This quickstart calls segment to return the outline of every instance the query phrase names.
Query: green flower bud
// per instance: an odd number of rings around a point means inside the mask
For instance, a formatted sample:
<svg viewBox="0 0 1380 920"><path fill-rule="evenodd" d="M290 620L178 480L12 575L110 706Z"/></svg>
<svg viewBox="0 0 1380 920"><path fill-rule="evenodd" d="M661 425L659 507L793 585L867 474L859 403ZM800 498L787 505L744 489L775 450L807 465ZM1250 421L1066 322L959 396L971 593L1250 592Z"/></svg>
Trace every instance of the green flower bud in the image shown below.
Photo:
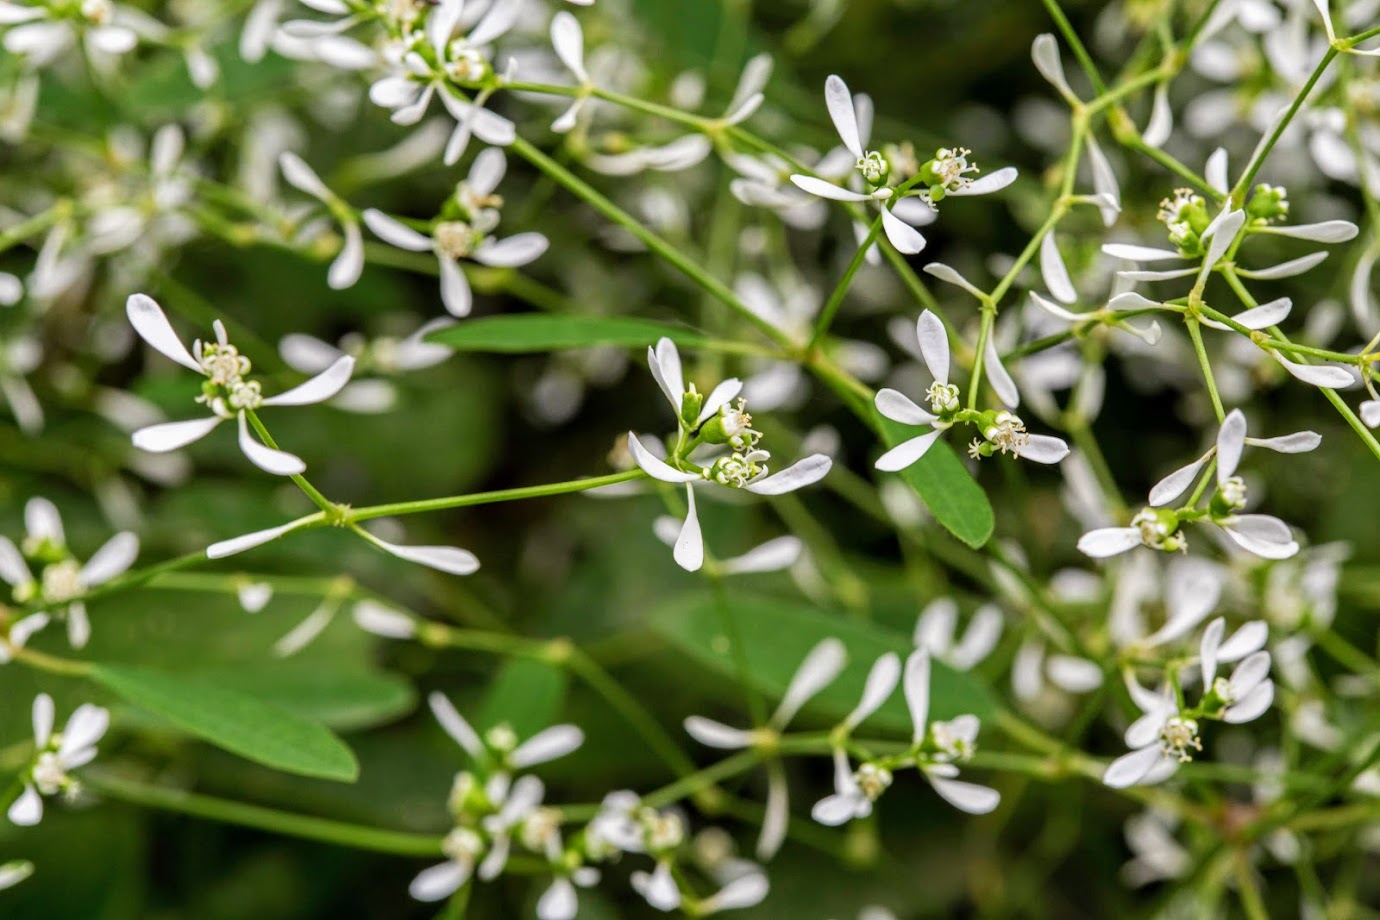
<svg viewBox="0 0 1380 920"><path fill-rule="evenodd" d="M697 391L695 386L692 382L682 397L680 416L683 426L688 429L693 429L697 422L703 407L704 396Z"/></svg>

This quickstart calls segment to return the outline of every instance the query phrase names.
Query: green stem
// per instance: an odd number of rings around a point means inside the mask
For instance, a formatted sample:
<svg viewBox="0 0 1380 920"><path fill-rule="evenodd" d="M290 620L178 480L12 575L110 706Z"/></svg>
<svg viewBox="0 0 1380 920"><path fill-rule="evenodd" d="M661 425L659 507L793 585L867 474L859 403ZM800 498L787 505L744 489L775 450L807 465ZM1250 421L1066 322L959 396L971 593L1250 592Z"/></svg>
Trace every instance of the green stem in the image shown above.
<svg viewBox="0 0 1380 920"><path fill-rule="evenodd" d="M880 214L871 224L868 234L859 246L853 258L818 315L812 334L807 345L807 351L812 350L828 330L844 299L857 273L864 263L868 252L874 244L881 229L883 219Z"/></svg>
<svg viewBox="0 0 1380 920"><path fill-rule="evenodd" d="M392 503L346 509L339 512L341 518L346 522L354 523L381 517L421 513L487 504L574 493L644 478L646 474L640 468L628 471L556 483L436 498Z"/></svg>
<svg viewBox="0 0 1380 920"><path fill-rule="evenodd" d="M409 857L441 857L441 837L378 829L253 805L139 782L93 771L83 776L83 784L100 795L132 804L255 829L352 848Z"/></svg>
<svg viewBox="0 0 1380 920"><path fill-rule="evenodd" d="M293 474L289 477L299 489L311 499L315 504L329 515L335 512L335 505L327 498L301 474ZM266 428L259 419L254 411L245 410L249 421L268 447L276 450L280 449Z"/></svg>
<svg viewBox="0 0 1380 920"><path fill-rule="evenodd" d="M1200 321L1194 316L1188 314L1185 318L1185 323L1204 377L1207 389L1219 424L1225 419L1225 413L1202 337L1200 327Z"/></svg>
<svg viewBox="0 0 1380 920"><path fill-rule="evenodd" d="M1240 178L1231 190L1232 207L1239 208L1244 205L1246 192L1264 161L1295 116L1314 87L1338 52L1335 47L1329 47L1327 51L1268 138L1258 147Z"/></svg>

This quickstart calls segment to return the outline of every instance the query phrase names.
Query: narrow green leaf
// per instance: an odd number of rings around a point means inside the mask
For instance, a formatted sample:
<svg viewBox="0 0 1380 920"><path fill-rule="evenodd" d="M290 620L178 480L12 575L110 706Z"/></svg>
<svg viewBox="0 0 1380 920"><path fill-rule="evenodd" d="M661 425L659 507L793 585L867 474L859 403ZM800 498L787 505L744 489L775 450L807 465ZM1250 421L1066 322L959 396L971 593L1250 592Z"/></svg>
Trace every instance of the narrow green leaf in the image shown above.
<svg viewBox="0 0 1380 920"><path fill-rule="evenodd" d="M682 345L698 345L706 340L701 333L686 328L638 318L539 314L517 314L475 319L439 330L427 336L427 340L461 351L512 353L533 353L604 345L630 347L649 346L665 336Z"/></svg>
<svg viewBox="0 0 1380 920"><path fill-rule="evenodd" d="M994 527L994 514L985 492L969 473L953 450L942 437L934 443L920 460L899 474L920 496L934 517L955 536L973 548L980 548L990 538ZM893 422L873 410L887 448L893 447L922 433L922 429Z"/></svg>
<svg viewBox="0 0 1380 920"><path fill-rule="evenodd" d="M564 670L542 661L527 659L512 659L503 666L491 683L477 719L479 731L483 731L500 724L508 724L520 738L527 738L557 721L563 705L568 685L568 676Z"/></svg>
<svg viewBox="0 0 1380 920"><path fill-rule="evenodd" d="M351 750L325 726L249 694L194 678L130 666L99 664L92 667L90 677L135 706L159 715L188 733L248 759L282 771L352 783L358 776L358 765Z"/></svg>
<svg viewBox="0 0 1380 920"><path fill-rule="evenodd" d="M351 668L326 665L273 664L198 671L198 677L218 686L241 692L337 730L346 731L368 728L386 723L411 711L416 703L416 693L410 683L396 675L355 667Z"/></svg>
<svg viewBox="0 0 1380 920"><path fill-rule="evenodd" d="M799 602L765 597L734 595L732 602L752 681L766 693L779 698L806 654L821 640L835 636L847 647L848 663L844 672L809 704L806 711L828 720L840 720L858 703L868 671L879 656L891 650L904 657L914 649L908 637ZM739 674L712 597L696 594L678 599L651 614L651 629L696 661L732 680ZM933 663L930 719L945 719L968 712L987 719L996 709L991 691L976 675L952 670L938 661ZM910 718L900 690L866 724L902 733L910 731Z"/></svg>

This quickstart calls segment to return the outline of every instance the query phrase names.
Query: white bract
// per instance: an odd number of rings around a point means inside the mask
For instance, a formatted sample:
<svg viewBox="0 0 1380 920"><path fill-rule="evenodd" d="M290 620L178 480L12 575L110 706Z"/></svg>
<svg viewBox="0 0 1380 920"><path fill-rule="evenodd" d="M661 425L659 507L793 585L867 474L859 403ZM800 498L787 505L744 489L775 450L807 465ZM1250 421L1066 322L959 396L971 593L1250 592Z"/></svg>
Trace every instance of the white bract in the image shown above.
<svg viewBox="0 0 1380 920"><path fill-rule="evenodd" d="M934 381L924 395L930 408L925 409L897 390L885 388L876 393L875 404L879 413L891 420L910 426L929 425L931 430L901 443L884 453L875 463L877 469L892 472L903 470L920 460L942 433L960 421L972 424L980 434L969 446L969 455L976 458L1008 453L1039 463L1059 463L1070 451L1063 440L1050 436L1029 434L1020 418L1008 410L979 410L962 408L959 387L949 381L950 353L947 330L936 315L926 309L918 318L916 330L921 355ZM1010 406L1019 401L1014 387L997 357L995 347L990 347L985 365L995 392Z"/></svg>
<svg viewBox="0 0 1380 920"><path fill-rule="evenodd" d="M190 351L183 345L159 305L144 294L133 294L127 300L126 313L133 328L146 343L175 362L205 377L198 401L212 412L209 418L153 425L136 431L131 439L137 448L155 453L176 450L203 438L223 421L234 419L238 422L239 446L247 458L258 467L276 475L296 475L305 471L305 463L295 455L264 445L250 435L248 415L263 407L296 406L320 403L336 395L349 381L355 359L344 355L323 372L292 389L273 397L263 397L261 383L248 377L253 365L229 340L222 322L215 321L216 342L195 341Z"/></svg>
<svg viewBox="0 0 1380 920"><path fill-rule="evenodd" d="M468 315L472 306L472 291L460 265L461 258L496 267L519 267L538 259L548 248L547 237L535 232L524 232L499 240L492 235L498 226L503 199L494 193L506 170L506 160L501 151L489 147L477 156L466 179L460 183L442 208L442 213L428 224L428 233L423 233L376 209L368 209L363 214L364 221L371 231L391 245L410 251L434 253L438 260L442 301L448 312L459 317Z"/></svg>
<svg viewBox="0 0 1380 920"><path fill-rule="evenodd" d="M62 521L57 508L46 498L31 498L25 506L26 535L18 547L8 537L0 536L0 578L12 587L12 598L15 603L41 610L20 619L9 627L8 637L0 640L0 663L9 659L12 648L22 648L29 637L47 624L50 616L65 620L69 641L74 648L84 648L90 636L90 624L83 598L87 591L110 580L128 569L138 556L139 541L132 532L121 532L112 537L84 564L77 560L68 546Z"/></svg>
<svg viewBox="0 0 1380 920"><path fill-rule="evenodd" d="M676 541L673 554L676 562L688 571L696 571L704 564L704 546L696 508L694 483L709 481L727 488L740 489L760 495L779 495L797 490L821 480L833 464L829 456L813 454L774 474L768 470L769 453L758 446L762 434L751 428L752 421L743 398L734 403L743 385L736 377L723 381L706 398L692 384L685 384L679 352L672 340L664 338L648 350L649 368L676 415L679 429L673 448L665 461L655 454L630 430L626 441L634 463L655 480L686 485L687 513ZM691 456L701 445L730 449L730 453L699 461Z"/></svg>
<svg viewBox="0 0 1380 920"><path fill-rule="evenodd" d="M54 733L55 708L52 698L46 694L38 694L32 708L35 754L27 769L21 774L22 792L8 809L9 820L16 825L31 826L39 823L43 815L43 797L61 794L70 801L80 793L80 784L70 775L70 771L89 763L97 753L96 745L104 735L109 723L109 712L103 708L88 704L78 707L69 718L61 732Z"/></svg>

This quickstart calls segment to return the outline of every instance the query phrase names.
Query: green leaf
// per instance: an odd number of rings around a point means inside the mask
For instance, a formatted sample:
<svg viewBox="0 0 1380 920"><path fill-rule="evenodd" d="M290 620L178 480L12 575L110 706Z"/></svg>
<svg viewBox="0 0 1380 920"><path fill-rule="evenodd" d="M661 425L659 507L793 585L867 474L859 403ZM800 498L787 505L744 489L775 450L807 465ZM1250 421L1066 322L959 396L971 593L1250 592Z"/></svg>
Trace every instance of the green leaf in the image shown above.
<svg viewBox="0 0 1380 920"><path fill-rule="evenodd" d="M500 724L506 724L524 739L553 724L561 712L568 685L566 671L546 662L530 659L512 659L503 666L491 683L477 719L477 727L481 732Z"/></svg>
<svg viewBox="0 0 1380 920"><path fill-rule="evenodd" d="M333 729L345 731L367 728L386 723L412 710L416 703L416 694L411 684L397 675L359 668L347 668L310 664L243 665L232 668L198 671L198 676L220 687L241 692L305 718L320 722Z"/></svg>
<svg viewBox="0 0 1380 920"><path fill-rule="evenodd" d="M706 339L701 333L685 328L639 318L537 314L518 314L474 319L431 333L426 340L462 351L513 353L534 353L602 345L634 347L652 345L660 338L667 337L682 345L702 344Z"/></svg>
<svg viewBox="0 0 1380 920"><path fill-rule="evenodd" d="M929 449L922 458L899 474L920 496L934 517L956 537L973 548L980 548L991 537L994 526L994 514L985 492L971 476L951 447L941 437ZM893 447L921 433L917 428L890 421L873 410L887 448Z"/></svg>
<svg viewBox="0 0 1380 920"><path fill-rule="evenodd" d="M753 684L776 698L783 694L801 661L816 644L827 637L836 637L847 647L848 663L841 675L807 705L806 712L837 722L858 703L867 674L876 659L890 650L904 657L915 648L908 637L797 601L736 594L730 600ZM739 673L714 598L694 593L652 613L650 623L654 631L696 661L736 682ZM936 661L932 668L930 719L945 719L969 712L985 719L996 711L991 690L974 674L954 670ZM911 729L909 714L899 690L866 724L904 734Z"/></svg>
<svg viewBox="0 0 1380 920"><path fill-rule="evenodd" d="M189 677L129 666L100 664L92 666L90 677L134 705L164 718L185 731L243 757L286 772L353 783L358 774L358 765L351 750L324 725L243 692Z"/></svg>

